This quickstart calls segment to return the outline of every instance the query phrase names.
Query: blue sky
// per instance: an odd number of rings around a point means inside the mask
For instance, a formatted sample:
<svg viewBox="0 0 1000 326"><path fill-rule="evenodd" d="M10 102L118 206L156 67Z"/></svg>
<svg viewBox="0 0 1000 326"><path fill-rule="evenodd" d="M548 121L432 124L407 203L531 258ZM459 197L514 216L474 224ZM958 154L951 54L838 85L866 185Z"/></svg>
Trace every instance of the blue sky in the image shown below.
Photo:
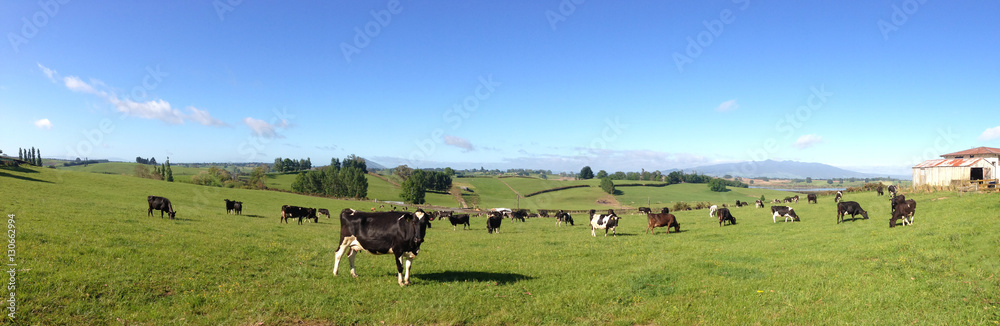
<svg viewBox="0 0 1000 326"><path fill-rule="evenodd" d="M355 153L387 166L525 168L577 171L584 165L614 171L684 168L723 162L772 159L827 163L864 172L906 173L911 165L940 154L981 146L1000 147L1000 20L1000 2L882 1L511 1L497 2L341 1L279 2L272 1L82 2L0 0L0 28L6 41L0 47L0 149L9 154L19 147L38 146L46 157L132 159L138 156L185 162L270 162L276 157L310 157L315 163Z"/></svg>

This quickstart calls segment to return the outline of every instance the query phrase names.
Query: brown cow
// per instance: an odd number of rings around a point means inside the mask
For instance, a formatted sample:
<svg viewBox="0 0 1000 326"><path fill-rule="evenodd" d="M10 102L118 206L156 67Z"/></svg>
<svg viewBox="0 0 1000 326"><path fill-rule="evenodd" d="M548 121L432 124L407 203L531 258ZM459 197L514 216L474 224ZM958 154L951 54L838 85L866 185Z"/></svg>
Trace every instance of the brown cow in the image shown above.
<svg viewBox="0 0 1000 326"><path fill-rule="evenodd" d="M735 218L728 209L729 208L722 208L717 211L717 214L719 218L719 223L720 227L724 225L724 222L729 222L729 224L734 225L736 224Z"/></svg>
<svg viewBox="0 0 1000 326"><path fill-rule="evenodd" d="M673 214L665 213L661 213L657 214L647 214L648 220L648 225L646 233L651 233L655 235L653 228L658 227L666 227L668 234L670 233L669 227L673 227L675 230L675 232L679 232L679 224Z"/></svg>

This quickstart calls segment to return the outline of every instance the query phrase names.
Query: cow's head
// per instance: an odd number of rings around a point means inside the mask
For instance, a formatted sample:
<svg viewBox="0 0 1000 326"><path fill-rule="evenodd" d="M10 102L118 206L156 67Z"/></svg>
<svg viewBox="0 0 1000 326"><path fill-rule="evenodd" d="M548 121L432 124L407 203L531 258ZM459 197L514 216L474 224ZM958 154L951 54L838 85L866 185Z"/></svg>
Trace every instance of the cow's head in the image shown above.
<svg viewBox="0 0 1000 326"><path fill-rule="evenodd" d="M168 212L168 215L170 219L175 219L176 211L172 211Z"/></svg>
<svg viewBox="0 0 1000 326"><path fill-rule="evenodd" d="M423 242L426 233L426 229L430 226L430 222L431 216L423 211L424 210L418 208L413 214L415 226L414 233L414 241L418 244Z"/></svg>

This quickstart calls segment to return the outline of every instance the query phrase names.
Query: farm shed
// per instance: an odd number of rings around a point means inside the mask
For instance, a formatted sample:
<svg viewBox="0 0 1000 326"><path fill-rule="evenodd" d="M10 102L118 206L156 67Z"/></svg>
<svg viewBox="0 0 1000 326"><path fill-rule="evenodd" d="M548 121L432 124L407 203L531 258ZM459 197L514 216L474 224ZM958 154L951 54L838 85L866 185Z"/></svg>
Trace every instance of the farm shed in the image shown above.
<svg viewBox="0 0 1000 326"><path fill-rule="evenodd" d="M941 155L942 159L927 160L913 167L913 186L929 185L936 186L965 185L974 181L981 182L995 182L997 178L998 161L1000 161L1000 148L979 147L963 151Z"/></svg>

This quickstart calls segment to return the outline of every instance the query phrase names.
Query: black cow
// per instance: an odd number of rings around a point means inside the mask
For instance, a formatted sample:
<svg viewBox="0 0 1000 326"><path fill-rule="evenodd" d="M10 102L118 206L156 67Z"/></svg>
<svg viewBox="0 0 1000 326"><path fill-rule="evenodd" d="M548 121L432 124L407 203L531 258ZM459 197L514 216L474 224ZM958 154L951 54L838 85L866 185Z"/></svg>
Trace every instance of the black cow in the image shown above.
<svg viewBox="0 0 1000 326"><path fill-rule="evenodd" d="M843 195L842 191L837 191L835 198L835 203L836 203L842 200Z"/></svg>
<svg viewBox="0 0 1000 326"><path fill-rule="evenodd" d="M722 208L717 211L717 214L719 218L719 223L720 227L724 225L724 223L728 221L731 225L735 225L736 223L735 217L733 216L728 208Z"/></svg>
<svg viewBox="0 0 1000 326"><path fill-rule="evenodd" d="M499 233L499 228L503 219L503 213L494 211L488 213L487 221L487 225L488 233L492 234L495 233Z"/></svg>
<svg viewBox="0 0 1000 326"><path fill-rule="evenodd" d="M887 188L887 190L889 194L890 197L896 197L897 195L898 188L894 185L889 185Z"/></svg>
<svg viewBox="0 0 1000 326"><path fill-rule="evenodd" d="M912 225L914 218L916 208L916 204L915 200L911 199L907 199L906 202L909 207L908 213L909 219L909 223Z"/></svg>
<svg viewBox="0 0 1000 326"><path fill-rule="evenodd" d="M773 217L773 222L776 223L776 218L780 216L781 217L785 217L785 222L788 222L789 219L792 219L792 221L800 221L800 219L791 207L787 206L771 206L771 209Z"/></svg>
<svg viewBox="0 0 1000 326"><path fill-rule="evenodd" d="M526 220L525 218L528 214L527 210L521 209L520 210L516 210L511 212L511 217L512 221L519 220L524 223Z"/></svg>
<svg viewBox="0 0 1000 326"><path fill-rule="evenodd" d="M168 217L171 219L175 219L176 212L172 207L170 200L164 197L156 196L148 196L147 199L149 206L148 212L148 216L153 216L151 212L155 209L161 211L161 218L163 218L163 213L167 212Z"/></svg>
<svg viewBox="0 0 1000 326"><path fill-rule="evenodd" d="M811 203L816 204L817 202L817 195L815 194L808 194L807 197L807 203Z"/></svg>
<svg viewBox="0 0 1000 326"><path fill-rule="evenodd" d="M236 201L233 201L228 199L224 199L226 206L227 214L229 214L235 209L235 205Z"/></svg>
<svg viewBox="0 0 1000 326"><path fill-rule="evenodd" d="M868 215L866 211L862 209L858 203L854 201L842 201L837 204L837 222L838 224L844 221L844 216L849 213L852 217L852 221L854 220L856 215L862 215L864 219L868 219Z"/></svg>
<svg viewBox="0 0 1000 326"><path fill-rule="evenodd" d="M324 208L320 208L317 210L318 214L327 216L327 218L331 218L329 210Z"/></svg>
<svg viewBox="0 0 1000 326"><path fill-rule="evenodd" d="M883 196L884 194L882 185L880 185L876 188L876 192L878 196Z"/></svg>
<svg viewBox="0 0 1000 326"><path fill-rule="evenodd" d="M340 219L341 229L339 247L335 257L334 275L337 276L340 260L345 253L348 255L351 276L356 277L354 258L357 252L364 251L377 255L390 253L394 255L397 268L398 282L400 286L410 285L410 269L413 260L419 252L420 246L425 240L426 230L430 223L429 216L421 208L412 213L406 212L383 212L369 213L348 209L341 211Z"/></svg>
<svg viewBox="0 0 1000 326"><path fill-rule="evenodd" d="M649 207L639 207L638 210L640 213L644 213L647 214L651 213L651 211Z"/></svg>
<svg viewBox="0 0 1000 326"><path fill-rule="evenodd" d="M472 229L469 222L470 218L469 214L449 214L452 212L449 212L448 217L449 222L453 225L453 230L457 230L457 225L463 225L463 230L467 229L465 228Z"/></svg>
<svg viewBox="0 0 1000 326"><path fill-rule="evenodd" d="M619 217L612 211L614 210L608 209L609 214L595 214L591 215L592 236L596 237L596 229L605 229L605 238L609 229L610 229L614 237L616 235L616 228L618 224Z"/></svg>
<svg viewBox="0 0 1000 326"><path fill-rule="evenodd" d="M287 219L298 218L298 224L303 224L303 219L312 219L318 224L318 219L315 208L309 208L294 206L287 205L283 205L282 210L281 221L287 223Z"/></svg>
<svg viewBox="0 0 1000 326"><path fill-rule="evenodd" d="M904 225L912 225L912 220L908 220L907 217L914 215L915 208L915 200L913 203L914 207L911 207L907 200L903 202L895 205L890 222L890 228L895 227L896 221L901 219Z"/></svg>
<svg viewBox="0 0 1000 326"><path fill-rule="evenodd" d="M895 212L897 206L906 202L906 200L905 195L899 195L892 197L890 204L891 204L891 212Z"/></svg>
<svg viewBox="0 0 1000 326"><path fill-rule="evenodd" d="M233 208L235 216L236 215L242 215L243 202L235 202Z"/></svg>
<svg viewBox="0 0 1000 326"><path fill-rule="evenodd" d="M574 221L571 215L561 210L556 213L555 217L557 221L556 225L561 227L562 223L567 223L571 225L572 226L574 225Z"/></svg>

